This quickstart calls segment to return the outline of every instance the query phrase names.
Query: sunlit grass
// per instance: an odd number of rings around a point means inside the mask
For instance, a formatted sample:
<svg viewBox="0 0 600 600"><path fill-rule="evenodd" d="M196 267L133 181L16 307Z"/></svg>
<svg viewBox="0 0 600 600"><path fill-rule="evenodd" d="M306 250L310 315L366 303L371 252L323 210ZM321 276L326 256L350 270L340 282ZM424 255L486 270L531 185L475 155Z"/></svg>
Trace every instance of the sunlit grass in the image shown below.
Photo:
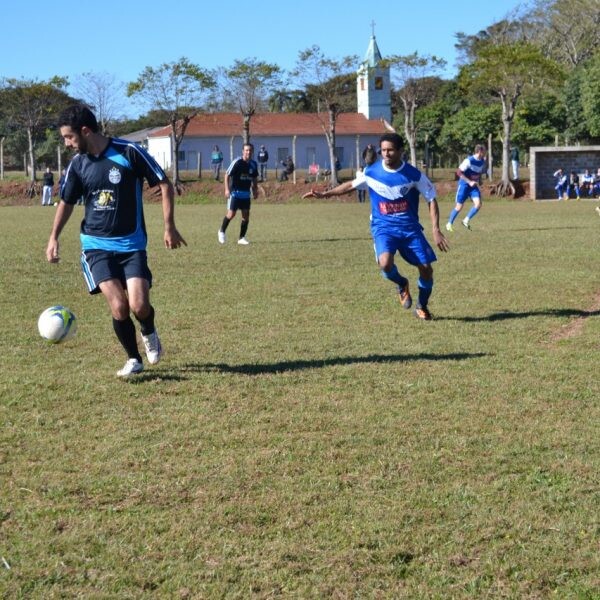
<svg viewBox="0 0 600 600"><path fill-rule="evenodd" d="M461 229L451 235L452 250L435 264L434 321L423 324L398 305L392 286L377 274L368 227L368 208L358 204L253 205L248 248L235 245L240 220L232 221L225 247L215 240L224 206L179 206L176 221L189 246L171 253L162 248L160 206L147 206L150 265L154 274L153 302L165 351L164 361L129 383L114 377L125 359L113 335L104 300L87 297L78 265L78 211L61 236L62 264L49 266L42 257L54 210L39 207L2 209L0 306L6 322L0 341L0 590L5 597L218 597L597 598L599 579L599 412L598 353L600 282L595 258L600 222L591 203L516 203L487 201L471 232ZM36 335L37 314L53 303L67 304L78 316L78 337L62 346L48 346ZM400 264L416 291L415 270ZM442 201L443 218L452 205Z"/></svg>

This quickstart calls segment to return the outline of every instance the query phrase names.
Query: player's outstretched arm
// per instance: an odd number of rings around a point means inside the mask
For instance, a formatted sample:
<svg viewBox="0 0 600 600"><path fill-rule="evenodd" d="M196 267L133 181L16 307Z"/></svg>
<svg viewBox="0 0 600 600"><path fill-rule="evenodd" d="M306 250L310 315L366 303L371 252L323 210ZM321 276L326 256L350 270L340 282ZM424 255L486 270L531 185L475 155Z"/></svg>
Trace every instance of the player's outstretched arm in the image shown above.
<svg viewBox="0 0 600 600"><path fill-rule="evenodd" d="M339 196L350 192L353 188L352 181L348 181L341 184L336 187L329 190L324 191L320 191L312 189L311 191L303 195L302 198L308 198L312 197L319 198L325 198L335 196Z"/></svg>
<svg viewBox="0 0 600 600"><path fill-rule="evenodd" d="M183 245L187 246L187 244L175 226L174 215L174 190L171 183L168 179L159 184L161 188L163 216L165 228L164 235L164 243L166 248L171 249L175 249Z"/></svg>
<svg viewBox="0 0 600 600"><path fill-rule="evenodd" d="M429 202L429 210L432 226L432 231L435 245L442 251L445 252L449 250L449 243L447 239L440 230L439 223L439 207L436 199L435 198Z"/></svg>

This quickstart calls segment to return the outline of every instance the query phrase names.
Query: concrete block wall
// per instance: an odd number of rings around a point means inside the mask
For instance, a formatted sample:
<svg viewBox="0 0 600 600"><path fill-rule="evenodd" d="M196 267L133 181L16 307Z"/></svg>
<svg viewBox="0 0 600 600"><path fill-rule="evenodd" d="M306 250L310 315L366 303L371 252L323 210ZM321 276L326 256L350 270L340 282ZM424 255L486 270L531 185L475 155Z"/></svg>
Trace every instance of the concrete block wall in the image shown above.
<svg viewBox="0 0 600 600"><path fill-rule="evenodd" d="M529 148L530 156L530 192L532 200L553 199L557 196L554 188L556 184L552 173L561 168L566 172L575 171L582 174L587 168L595 174L600 166L600 146L566 146L564 147L533 147Z"/></svg>

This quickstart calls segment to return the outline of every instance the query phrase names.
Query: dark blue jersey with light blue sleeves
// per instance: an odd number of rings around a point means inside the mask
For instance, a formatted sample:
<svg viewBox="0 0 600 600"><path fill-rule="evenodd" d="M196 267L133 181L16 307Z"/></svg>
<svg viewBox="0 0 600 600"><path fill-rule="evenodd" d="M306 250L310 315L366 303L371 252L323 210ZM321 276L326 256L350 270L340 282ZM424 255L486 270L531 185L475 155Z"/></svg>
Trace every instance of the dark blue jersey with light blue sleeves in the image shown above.
<svg viewBox="0 0 600 600"><path fill-rule="evenodd" d="M416 168L404 161L398 169L391 169L385 166L382 161L378 161L365 169L353 182L353 188L369 188L371 203L371 221L372 227L391 230L396 233L400 230L406 232L421 231L422 227L419 222L418 211L419 196L421 193L427 202L431 202L436 196L435 188L429 179Z"/></svg>
<svg viewBox="0 0 600 600"><path fill-rule="evenodd" d="M240 199L250 199L253 182L258 176L258 167L256 162L252 159L245 161L240 157L236 157L230 165L227 170L226 176L231 178L229 189L233 198Z"/></svg>
<svg viewBox="0 0 600 600"><path fill-rule="evenodd" d="M67 204L74 204L83 196L85 203L85 215L81 225L80 237L83 250L102 250L118 252L128 252L146 249L147 238L142 203L142 191L144 178L151 188L168 178L163 170L149 154L139 146L129 141L116 138L109 138L109 144L99 156L88 154L78 154L72 160L67 169L64 185L61 190L61 197Z"/></svg>

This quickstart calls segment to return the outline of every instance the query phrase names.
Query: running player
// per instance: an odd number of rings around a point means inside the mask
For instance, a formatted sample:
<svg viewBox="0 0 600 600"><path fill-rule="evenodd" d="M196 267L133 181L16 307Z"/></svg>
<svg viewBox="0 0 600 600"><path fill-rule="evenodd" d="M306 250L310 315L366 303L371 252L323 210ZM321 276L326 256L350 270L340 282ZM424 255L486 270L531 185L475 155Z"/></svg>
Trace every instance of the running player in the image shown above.
<svg viewBox="0 0 600 600"><path fill-rule="evenodd" d="M458 184L455 207L451 212L446 227L446 231L453 231L453 223L457 216L461 211L465 201L469 198L473 201L473 206L461 223L468 229L471 229L470 225L470 221L479 211L482 205L481 194L479 186L481 181L481 177L485 170L485 162L486 150L485 146L479 144L475 146L473 155L469 156L461 163L456 172L458 179Z"/></svg>
<svg viewBox="0 0 600 600"><path fill-rule="evenodd" d="M59 236L81 196L85 201L85 217L81 224L80 238L82 246L81 265L90 294L103 293L111 310L114 331L128 358L123 368L116 373L121 377L128 377L143 371L142 359L138 349L135 326L130 316L131 312L140 324L142 338L149 364L155 364L160 360L162 348L154 323L154 307L150 304L149 291L152 284L152 275L148 267L146 251L147 240L142 203L142 186L144 178L152 186L160 186L165 227L164 241L166 248L175 249L186 243L174 225L174 189L162 168L140 147L125 140L106 137L100 133L95 115L85 105L75 105L66 109L60 116L58 124L66 146L78 152L69 165L61 191L61 201L58 206L46 251L47 260L53 264L59 261Z"/></svg>
<svg viewBox="0 0 600 600"><path fill-rule="evenodd" d="M433 289L433 271L432 264L436 259L435 253L426 239L418 217L419 194L423 195L428 204L435 245L444 252L449 249L448 241L441 232L439 226L439 212L435 188L428 178L417 169L402 160L403 139L396 133L387 133L380 138L380 148L382 160L368 166L352 181L345 182L330 190L322 192L313 190L302 197L325 198L345 194L356 188L369 189L371 204L371 228L377 261L383 277L391 281L397 286L399 302L406 309L411 308L412 304L408 279L400 274L393 257L397 251L406 262L418 268L418 299L414 313L417 318L429 321L432 317L427 305Z"/></svg>

